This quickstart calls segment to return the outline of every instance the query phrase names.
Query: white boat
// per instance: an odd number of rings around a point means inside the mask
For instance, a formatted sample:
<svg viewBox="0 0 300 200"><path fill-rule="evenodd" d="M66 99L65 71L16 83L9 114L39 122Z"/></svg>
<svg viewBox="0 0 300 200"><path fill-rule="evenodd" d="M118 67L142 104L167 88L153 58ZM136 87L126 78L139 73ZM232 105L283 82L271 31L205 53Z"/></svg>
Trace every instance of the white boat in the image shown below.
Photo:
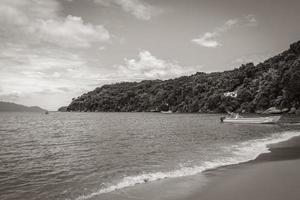
<svg viewBox="0 0 300 200"><path fill-rule="evenodd" d="M270 124L277 123L279 120L281 116L269 116L267 117L234 117L221 117L221 122L226 123L241 123L258 124Z"/></svg>
<svg viewBox="0 0 300 200"><path fill-rule="evenodd" d="M161 113L165 114L169 114L174 113L170 110L166 111L161 111Z"/></svg>

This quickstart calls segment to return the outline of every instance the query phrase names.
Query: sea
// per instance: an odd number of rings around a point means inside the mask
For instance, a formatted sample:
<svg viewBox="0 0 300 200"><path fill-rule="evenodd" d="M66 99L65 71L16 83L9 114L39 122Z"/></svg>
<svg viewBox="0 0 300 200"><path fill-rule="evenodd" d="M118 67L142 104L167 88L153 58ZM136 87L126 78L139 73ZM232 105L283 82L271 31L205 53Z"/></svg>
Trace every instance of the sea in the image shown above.
<svg viewBox="0 0 300 200"><path fill-rule="evenodd" d="M300 135L300 126L279 125L229 124L220 122L220 114L173 114L151 113L73 113L50 112L47 116L43 113L9 113L1 112L0 117L0 200L21 200L25 199L36 200L61 199L65 200L110 199L109 194L115 191L121 191L127 188L150 184L161 180L192 176L224 166L246 162L256 158L259 154L268 152L268 145L274 143L281 142Z"/></svg>

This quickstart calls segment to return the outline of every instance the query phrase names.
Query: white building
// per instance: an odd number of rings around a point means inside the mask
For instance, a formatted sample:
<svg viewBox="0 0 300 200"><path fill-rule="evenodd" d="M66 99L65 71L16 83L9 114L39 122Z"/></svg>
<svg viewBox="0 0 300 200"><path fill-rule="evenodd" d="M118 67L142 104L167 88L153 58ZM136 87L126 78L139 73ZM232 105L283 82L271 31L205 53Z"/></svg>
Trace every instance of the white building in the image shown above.
<svg viewBox="0 0 300 200"><path fill-rule="evenodd" d="M234 92L228 92L224 93L224 96L229 97L231 97L236 98L237 96L237 91L232 91Z"/></svg>

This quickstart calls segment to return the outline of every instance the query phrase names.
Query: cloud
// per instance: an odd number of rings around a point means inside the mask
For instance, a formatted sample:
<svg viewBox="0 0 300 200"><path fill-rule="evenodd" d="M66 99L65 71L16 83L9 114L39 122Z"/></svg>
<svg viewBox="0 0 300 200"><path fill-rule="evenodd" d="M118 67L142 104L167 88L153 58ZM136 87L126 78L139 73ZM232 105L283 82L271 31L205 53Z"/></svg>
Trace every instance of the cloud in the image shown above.
<svg viewBox="0 0 300 200"><path fill-rule="evenodd" d="M51 109L56 109L58 105L68 104L72 97L76 96L83 92L83 87L87 90L94 89L88 86L98 82L97 78L101 71L98 67L100 61L96 57L92 62L90 57L86 56L89 47L96 49L99 46L105 46L110 39L110 33L101 25L96 25L86 22L80 17L69 15L63 16L64 11L61 3L57 0L1 0L0 5L0 84L1 88L0 95L0 99L11 101L28 105L39 105Z"/></svg>
<svg viewBox="0 0 300 200"><path fill-rule="evenodd" d="M96 3L105 6L109 6L113 5L121 7L124 11L131 14L137 18L137 19L144 20L149 20L154 16L162 12L162 10L156 7L152 6L141 0L94 0L95 2Z"/></svg>
<svg viewBox="0 0 300 200"><path fill-rule="evenodd" d="M102 51L106 50L106 46L102 46L98 47L99 52L100 51Z"/></svg>
<svg viewBox="0 0 300 200"><path fill-rule="evenodd" d="M36 1L28 0L2 0L0 4L0 32L3 37L1 40L5 40L5 42L11 41L25 42L35 44L47 43L69 48L75 48L90 47L93 42L103 42L110 39L110 33L101 25L95 25L88 23L84 23L81 17L72 16L62 17L60 14L62 9L60 4L55 0Z"/></svg>
<svg viewBox="0 0 300 200"><path fill-rule="evenodd" d="M192 42L193 42L204 47L213 48L214 48L222 45L217 41L213 39L217 36L215 32L206 32L202 37L193 39Z"/></svg>
<svg viewBox="0 0 300 200"><path fill-rule="evenodd" d="M0 95L0 101L4 101L13 102L17 101L19 99L19 95L16 93L9 93L11 94L4 95Z"/></svg>
<svg viewBox="0 0 300 200"><path fill-rule="evenodd" d="M257 21L254 15L247 15L240 19L236 19L238 18L232 19L230 19L223 24L222 26L215 28L215 30L211 32L207 32L197 38L192 39L191 41L194 43L204 47L211 48L215 48L223 45L216 39L219 37L224 33L228 32L229 31L235 27L242 26L255 26L257 25Z"/></svg>
<svg viewBox="0 0 300 200"><path fill-rule="evenodd" d="M94 89L88 85L99 83L97 74L101 74L97 69L93 70L88 61L84 57L74 53L55 48L28 48L27 46L7 45L5 49L0 48L0 82L1 88L0 95L0 99L22 103L29 105L39 105L46 108L52 109L56 109L58 105L68 104L72 97L76 96L84 91L80 87L87 89Z"/></svg>
<svg viewBox="0 0 300 200"><path fill-rule="evenodd" d="M10 47L3 51L0 52L0 74L0 84L2 87L1 95L5 95L14 92L21 94L36 92L47 89L52 91L55 87L62 86L72 86L72 78L77 78L79 74L71 70L79 65L82 70L86 64L84 59L76 55L55 49L50 50L36 49L31 50L26 47L20 47L16 48ZM76 82L81 82L81 79L77 79ZM86 75L83 70L82 74Z"/></svg>
<svg viewBox="0 0 300 200"><path fill-rule="evenodd" d="M32 29L32 34L37 33L41 40L59 45L66 47L90 47L93 42L101 42L109 40L110 38L109 32L101 25L95 26L91 24L84 24L84 23L81 17L77 17L69 15L63 21L53 20L49 20L39 21Z"/></svg>
<svg viewBox="0 0 300 200"><path fill-rule="evenodd" d="M167 79L176 77L184 75L188 75L197 72L200 68L200 66L190 67L184 67L175 62L167 61L157 58L148 51L145 50L140 52L137 59L125 59L125 64L116 66L117 70L117 76L113 75L105 78L112 79L110 78L121 80L130 80L151 79Z"/></svg>
<svg viewBox="0 0 300 200"><path fill-rule="evenodd" d="M248 16L247 14L244 18L246 22L245 25L248 26L257 26L258 24L257 20L255 16L256 15L250 14Z"/></svg>
<svg viewBox="0 0 300 200"><path fill-rule="evenodd" d="M222 25L223 26L218 27L212 32L208 32L204 33L204 35L198 38L192 39L192 43L193 42L200 45L204 47L213 48L220 46L222 45L215 39L215 38L219 36L223 33L228 31L234 26L238 23L238 19L231 19L227 21Z"/></svg>

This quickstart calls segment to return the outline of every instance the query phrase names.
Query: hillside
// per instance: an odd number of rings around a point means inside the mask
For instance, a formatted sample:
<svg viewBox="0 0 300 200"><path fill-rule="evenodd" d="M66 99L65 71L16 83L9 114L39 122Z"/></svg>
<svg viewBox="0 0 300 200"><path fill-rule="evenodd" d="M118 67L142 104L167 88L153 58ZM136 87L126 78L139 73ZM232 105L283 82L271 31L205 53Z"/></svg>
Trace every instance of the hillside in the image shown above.
<svg viewBox="0 0 300 200"><path fill-rule="evenodd" d="M41 108L36 106L28 107L23 105L7 102L0 101L0 112L45 112L45 110Z"/></svg>
<svg viewBox="0 0 300 200"><path fill-rule="evenodd" d="M212 73L205 73L199 72L193 75L163 81L159 80L147 80L139 82L125 82L108 85L104 85L92 91L73 99L67 109L69 111L108 111L113 112L152 111L171 110L174 112L220 112L230 111L252 113L255 112L261 112L271 107L275 107L282 109L295 111L299 107L300 99L300 41L290 45L289 49L255 66L251 63L243 65L236 69L228 71ZM231 96L226 92L233 92Z"/></svg>

